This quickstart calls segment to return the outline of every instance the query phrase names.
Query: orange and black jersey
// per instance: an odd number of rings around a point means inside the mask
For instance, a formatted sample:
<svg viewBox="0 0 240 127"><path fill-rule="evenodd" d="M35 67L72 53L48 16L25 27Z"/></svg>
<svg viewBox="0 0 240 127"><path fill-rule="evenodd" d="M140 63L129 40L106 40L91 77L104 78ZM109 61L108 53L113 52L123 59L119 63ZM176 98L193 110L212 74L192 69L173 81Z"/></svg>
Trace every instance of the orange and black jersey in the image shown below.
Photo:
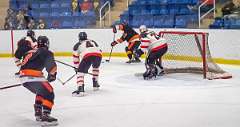
<svg viewBox="0 0 240 127"><path fill-rule="evenodd" d="M124 41L131 42L137 39L139 40L139 36L140 37L138 33L132 28L127 25L125 25L121 24L119 29L123 31L124 32L120 39L117 40L118 43L120 43Z"/></svg>
<svg viewBox="0 0 240 127"><path fill-rule="evenodd" d="M20 71L20 76L26 76L41 77L43 76L42 71L45 67L46 69L46 71L51 74L55 74L57 70L57 68L56 64L54 60L54 56L52 52L45 48L39 48L35 50L31 50L27 52L24 56L21 66Z"/></svg>
<svg viewBox="0 0 240 127"><path fill-rule="evenodd" d="M17 46L18 46L15 52L14 56L19 59L23 59L22 58L28 51L34 49L30 46L32 45L28 42L30 41L26 41L25 38L22 38L22 39L18 41Z"/></svg>

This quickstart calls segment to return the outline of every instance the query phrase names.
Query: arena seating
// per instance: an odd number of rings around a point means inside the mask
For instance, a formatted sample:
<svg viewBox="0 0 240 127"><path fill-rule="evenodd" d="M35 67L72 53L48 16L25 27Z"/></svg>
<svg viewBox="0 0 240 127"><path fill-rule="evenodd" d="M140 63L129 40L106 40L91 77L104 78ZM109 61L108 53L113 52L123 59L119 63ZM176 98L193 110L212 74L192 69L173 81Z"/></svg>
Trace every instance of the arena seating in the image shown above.
<svg viewBox="0 0 240 127"><path fill-rule="evenodd" d="M220 17L216 17L214 21L209 27L209 28L214 29L240 29L240 19L238 18L228 18Z"/></svg>
<svg viewBox="0 0 240 127"><path fill-rule="evenodd" d="M174 27L181 28L186 28L188 23L190 23L198 21L198 17L196 12L192 12L188 7L188 5L196 5L198 1L199 0L136 0L132 2L127 11L123 12L120 17L120 21L129 23L130 26L134 27L138 27L142 24L144 24L149 27L156 28L176 28ZM190 18L193 17L195 18Z"/></svg>
<svg viewBox="0 0 240 127"><path fill-rule="evenodd" d="M86 13L82 14L81 12L72 12L71 7L71 0L10 0L10 8L16 10L24 9L26 8L30 8L30 13L36 22L37 21L41 18L45 20L46 24L47 24L47 28L54 28L54 22L58 21L59 23L58 29L59 28L85 28L94 25L96 25L96 15L94 9L90 10ZM80 4L84 0L79 0Z"/></svg>

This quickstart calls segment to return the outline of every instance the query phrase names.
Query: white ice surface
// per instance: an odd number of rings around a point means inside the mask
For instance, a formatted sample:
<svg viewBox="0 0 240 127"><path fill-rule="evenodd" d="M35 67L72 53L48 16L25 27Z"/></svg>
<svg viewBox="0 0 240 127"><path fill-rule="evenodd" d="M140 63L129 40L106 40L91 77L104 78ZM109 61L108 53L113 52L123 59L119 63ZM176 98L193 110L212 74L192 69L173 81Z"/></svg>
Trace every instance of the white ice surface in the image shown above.
<svg viewBox="0 0 240 127"><path fill-rule="evenodd" d="M72 97L71 92L75 90L77 86L75 82L76 77L63 86L58 80L52 83L55 91L55 104L52 111L52 116L58 118L59 122L59 127L240 127L240 66L234 66L220 65L225 70L233 74L233 79L217 80L208 80L202 79L202 76L193 74L176 74L166 75L157 80L146 81L139 77L134 76L134 73L145 72L144 64L126 64L124 58L112 58L109 63L106 62L102 63L100 73L100 91L92 91L91 75L85 75L86 96L82 97ZM0 90L0 127L32 127L39 126L34 120L33 105L35 96L22 86L4 90ZM6 58L0 58L0 87L14 84L20 82L13 76L17 70L12 59ZM64 65L58 64L58 78L65 80L75 73L72 69ZM56 59L72 64L70 57L57 57Z"/></svg>

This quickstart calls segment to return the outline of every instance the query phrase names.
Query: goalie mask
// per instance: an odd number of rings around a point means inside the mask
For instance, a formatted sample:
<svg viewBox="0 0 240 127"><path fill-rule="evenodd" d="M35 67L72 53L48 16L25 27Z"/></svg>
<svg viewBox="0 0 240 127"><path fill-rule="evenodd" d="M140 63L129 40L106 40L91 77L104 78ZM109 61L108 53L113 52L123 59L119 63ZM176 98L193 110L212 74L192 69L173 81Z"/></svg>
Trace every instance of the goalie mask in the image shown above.
<svg viewBox="0 0 240 127"><path fill-rule="evenodd" d="M45 36L39 36L37 40L38 48L42 47L46 47L48 50L49 46L49 39Z"/></svg>
<svg viewBox="0 0 240 127"><path fill-rule="evenodd" d="M146 32L147 31L147 27L145 25L141 25L139 28L140 33Z"/></svg>

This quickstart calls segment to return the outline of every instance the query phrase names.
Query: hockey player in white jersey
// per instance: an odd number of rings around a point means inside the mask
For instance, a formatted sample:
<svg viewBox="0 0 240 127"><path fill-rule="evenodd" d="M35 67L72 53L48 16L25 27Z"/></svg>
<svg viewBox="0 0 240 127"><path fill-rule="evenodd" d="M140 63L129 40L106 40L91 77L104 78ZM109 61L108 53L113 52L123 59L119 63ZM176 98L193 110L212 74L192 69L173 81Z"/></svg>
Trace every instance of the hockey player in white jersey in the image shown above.
<svg viewBox="0 0 240 127"><path fill-rule="evenodd" d="M165 39L161 37L160 37L153 31L149 31L145 25L141 25L139 29L141 38L141 50L138 50L138 54L140 54L144 52L146 52L146 60L145 62L146 70L143 75L143 78L146 79L150 79L157 76L158 75L160 75L165 72L163 72L162 60L162 56L167 52L168 46Z"/></svg>
<svg viewBox="0 0 240 127"><path fill-rule="evenodd" d="M93 78L92 76L93 88L94 90L98 90L100 86L98 82L99 73L99 69L101 62L102 58L102 54L101 50L96 42L87 38L87 34L84 32L80 32L79 35L79 42L74 45L73 52L73 61L76 68L77 78L77 83L78 87L76 91L72 92L72 95L75 96L84 96L84 74L88 73L90 66L92 66L92 70Z"/></svg>

